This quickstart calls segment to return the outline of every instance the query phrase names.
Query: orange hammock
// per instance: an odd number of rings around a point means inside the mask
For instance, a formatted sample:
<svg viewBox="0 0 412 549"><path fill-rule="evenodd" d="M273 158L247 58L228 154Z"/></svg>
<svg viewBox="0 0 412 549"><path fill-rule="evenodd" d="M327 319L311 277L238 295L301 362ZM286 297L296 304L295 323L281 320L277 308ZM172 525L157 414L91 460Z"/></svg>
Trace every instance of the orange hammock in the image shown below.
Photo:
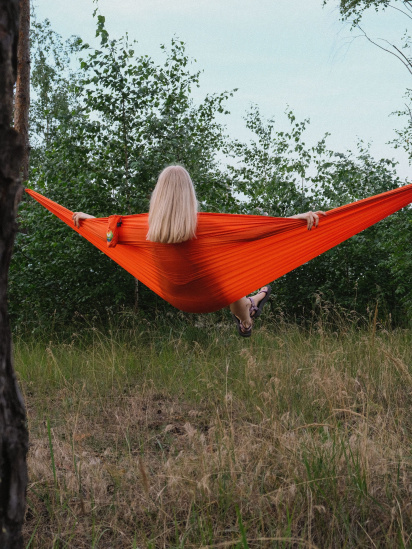
<svg viewBox="0 0 412 549"><path fill-rule="evenodd" d="M219 310L273 280L278 278L349 238L412 202L412 184L328 211L326 217L321 217L318 228L308 231L304 220L263 216L210 213L198 213L197 238L178 244L161 244L147 241L148 214L89 219L82 221L80 229L74 226L71 211L27 188L27 193L173 306L183 311L201 313Z"/></svg>

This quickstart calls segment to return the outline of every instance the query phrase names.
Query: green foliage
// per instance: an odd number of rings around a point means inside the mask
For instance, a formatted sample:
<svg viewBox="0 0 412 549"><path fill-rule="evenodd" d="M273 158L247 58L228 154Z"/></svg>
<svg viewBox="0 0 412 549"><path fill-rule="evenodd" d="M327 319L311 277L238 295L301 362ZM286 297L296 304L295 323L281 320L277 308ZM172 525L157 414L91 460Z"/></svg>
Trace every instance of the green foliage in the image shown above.
<svg viewBox="0 0 412 549"><path fill-rule="evenodd" d="M313 146L306 145L305 133L309 120L297 121L292 111L287 112L288 130L279 130L273 119L265 120L255 106L244 118L252 136L249 142L229 141L217 116L228 114L226 104L233 92L208 95L197 105L192 98L192 90L199 86L200 72L193 69L183 43L174 37L169 47L161 46L166 58L161 66L145 55L137 56L127 37L112 41L106 29L104 16L97 16L98 49L93 49L76 36L64 43L47 22L34 23L32 30L33 87L34 95L31 110L32 145L30 186L74 211L84 211L97 216L146 212L150 195L159 173L165 165L178 162L185 165L192 175L203 210L287 216L310 209L328 209L397 187L401 184L392 161L376 161L361 143L356 154L339 154L327 149L326 136ZM31 200L24 200L20 212L20 231L10 275L10 308L15 321L21 325L27 320L31 326L58 321L70 321L77 316L103 315L124 308L150 310L158 306L168 308L146 288L138 287L131 276ZM317 310L316 295L345 307L364 313L379 301L379 308L400 320L412 315L412 258L408 251L412 228L411 209L406 209L275 282L276 307L298 317Z"/></svg>
<svg viewBox="0 0 412 549"><path fill-rule="evenodd" d="M382 283L376 285L393 306L388 309L393 310L394 304L401 304L404 308L399 310L400 316L407 310L410 319L412 315L411 275L412 265L410 249L412 215L411 208L407 208L378 225L383 228L366 250L379 250L382 260L377 263L382 269ZM404 21L409 24L412 13L412 5L410 1L400 0L393 2L386 0L340 0L339 7L342 18L352 20L352 26L361 30L359 24L365 11L369 9L379 10L394 9L405 18ZM403 64L410 74L412 74L411 38L409 30L400 29L398 42L393 44L385 40L379 39L375 41L371 39L364 33L367 38L378 47L393 55ZM407 120L405 127L396 131L397 137L391 142L397 148L404 148L412 159L412 140L411 89L407 89L405 93L405 108L393 113ZM385 171L383 161L376 164L379 170L372 170L378 178L389 183L387 177L388 171L391 167L388 160ZM372 234L377 229L371 228L366 234ZM398 186L399 181L393 180ZM324 0L325 5L329 0Z"/></svg>
<svg viewBox="0 0 412 549"><path fill-rule="evenodd" d="M339 0L339 9L343 20L352 19L355 24L359 23L360 19L361 19L364 12L369 9L374 8L376 12L380 9L385 9L390 5L390 0ZM409 4L411 3L403 0L400 0L394 3L401 5L404 4ZM324 0L324 5L330 2L330 0Z"/></svg>
<svg viewBox="0 0 412 549"><path fill-rule="evenodd" d="M412 316L412 250L411 246L412 236L412 209L410 207L404 209L400 212L387 220L387 229L386 238L383 240L382 245L387 254L385 260L389 273L390 279L386 281L386 285L391 287L395 293L396 301L400 302L403 307L401 314L405 311L411 320Z"/></svg>
<svg viewBox="0 0 412 549"><path fill-rule="evenodd" d="M170 163L183 163L190 171L205 210L227 210L238 202L229 192L227 177L221 171L217 156L226 144L223 128L216 120L217 114L228 114L224 104L233 92L209 95L197 106L192 99L192 89L199 86L200 71L193 72L183 42L173 38L169 49L162 45L165 56L164 65L157 66L148 56L136 56L126 37L112 41L105 27L105 18L99 15L97 19L97 36L100 40L100 49L94 49L76 37L64 43L52 30L48 21L34 24L32 33L33 79L34 98L31 110L32 148L30 186L74 211L87 211L98 217L114 213L127 214L147 211L150 194L160 171ZM35 318L44 320L54 315L69 321L77 312L83 315L123 306L137 307L136 283L133 278L31 201L25 201L20 211L21 232L18 237L10 284L11 312L18 321ZM154 298L143 288L140 305ZM79 67L74 71L72 66L78 57Z"/></svg>
<svg viewBox="0 0 412 549"><path fill-rule="evenodd" d="M147 211L149 197L159 173L168 163L182 163L190 172L207 208L217 209L222 202L227 203L227 192L224 178L220 177L216 156L225 144L223 129L215 119L217 113L227 113L224 103L233 94L228 92L207 96L200 105L195 105L191 97L192 89L199 86L200 71L192 72L190 68L191 62L185 51L185 44L174 37L169 48L161 47L166 56L164 66L158 66L146 55L137 58L126 37L119 40L110 40L104 25L104 17L99 16L97 34L101 41L100 49L89 51L88 44L82 44L82 50L88 53L87 57L81 60L82 74L79 85L85 94L85 108L87 113L94 118L94 124L87 127L84 137L95 144L93 160L96 177L105 179L108 187L115 193L118 206L123 213L135 213Z"/></svg>
<svg viewBox="0 0 412 549"><path fill-rule="evenodd" d="M405 150L408 154L409 160L412 161L412 113L411 109L412 101L412 89L407 89L405 95L405 108L394 113L393 114L399 117L403 118L407 120L407 124L403 128L395 130L396 138L392 141L392 145L396 148L400 148ZM411 68L412 66L412 59L411 61Z"/></svg>
<svg viewBox="0 0 412 549"><path fill-rule="evenodd" d="M382 316L390 314L401 324L405 319L405 311L409 310L410 317L412 312L408 305L412 295L411 289L400 283L401 278L411 269L412 263L407 261L407 248L404 241L412 236L411 227L399 220L412 220L412 210L408 208L374 225L286 276L281 283L277 282L276 287L281 295L281 300L289 310L295 310L297 315L316 309L316 302L319 298L362 313L372 310L378 302ZM390 190L402 185L395 171L395 164L387 160L375 161L360 143L358 156L335 154L331 159L319 164L317 174L312 177L313 189L312 199L317 206L325 210ZM403 255L405 260L399 268L402 272L402 276L394 276L394 246L398 239L399 244L397 256ZM399 241L398 231L401 226L405 232ZM297 305L302 309L296 310Z"/></svg>
<svg viewBox="0 0 412 549"><path fill-rule="evenodd" d="M93 155L93 144L83 138L86 127L92 123L84 110L78 87L79 74L70 67L71 55L79 49L80 41L76 38L64 43L47 22L33 24L31 38L33 65L33 77L32 82L34 93L31 109L31 140L32 144L30 185L59 203L75 210L90 209L98 215L105 215L114 205L110 193L102 181L95 178L88 164ZM117 266L95 251L75 233L67 230L60 221L34 204L32 200L25 200L19 213L20 228L11 272L9 289L12 315L21 322L48 323L55 317L61 320L71 320L76 312L84 313L95 311L97 302L103 310L128 301L133 303L134 291L133 281Z"/></svg>
<svg viewBox="0 0 412 549"><path fill-rule="evenodd" d="M400 0L392 2L388 0L340 0L339 7L341 15L343 20L350 20L352 23L352 30L360 31L368 41L384 52L389 53L394 58L401 62L411 76L412 74L412 40L408 26L412 17L412 3L408 0ZM385 10L388 8L395 10L400 17L403 17L406 25L406 31L404 26L400 27L398 39L393 42L381 37L379 38L371 38L364 29L360 27L360 22L365 11L372 9L376 11ZM411 122L412 118L411 105L411 100L412 90L407 88L404 95L405 103L405 108L399 110L392 114L406 119L406 126L400 130L395 130L397 137L391 142L396 148L404 148L407 152L411 160L412 156L412 127ZM331 0L324 0L324 5L328 3Z"/></svg>
<svg viewBox="0 0 412 549"><path fill-rule="evenodd" d="M236 142L233 147L233 153L238 160L237 165L229 168L234 182L234 188L245 196L244 211L277 216L287 216L304 210L328 210L364 198L390 190L402 185L395 171L396 163L384 159L377 161L372 158L367 147L360 143L357 154L334 153L326 148L326 137L312 147L306 147L304 134L308 121L298 122L291 111L287 113L290 131L275 131L275 120L265 121L255 106L246 118L248 128L253 132L254 136L249 144ZM412 265L406 243L411 236L412 209L405 210L371 227L365 231L274 282L276 306L294 316L307 318L308 314L317 310L317 301L328 301L363 313L374 308L377 301L383 315L390 313L399 321L403 322L406 309L412 317L410 305L412 296L411 286L402 282L409 279ZM395 256L404 258L398 262Z"/></svg>
<svg viewBox="0 0 412 549"><path fill-rule="evenodd" d="M255 105L246 116L246 125L254 136L249 144L237 141L232 144L231 155L237 160L236 165L227 167L233 180L233 186L236 191L243 194L246 199L243 206L245 211L276 216L286 216L307 209L307 203L304 186L305 176L311 162L313 150L308 150L302 140L302 135L309 121L297 122L293 114L290 110L287 115L291 128L289 132L275 132L275 120L264 121L258 109Z"/></svg>

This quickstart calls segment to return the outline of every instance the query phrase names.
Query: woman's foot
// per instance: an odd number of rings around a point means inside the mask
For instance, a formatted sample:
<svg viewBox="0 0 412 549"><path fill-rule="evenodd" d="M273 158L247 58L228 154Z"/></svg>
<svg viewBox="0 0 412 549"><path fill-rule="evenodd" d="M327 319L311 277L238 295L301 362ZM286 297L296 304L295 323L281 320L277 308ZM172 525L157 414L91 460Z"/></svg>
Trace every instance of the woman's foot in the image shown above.
<svg viewBox="0 0 412 549"><path fill-rule="evenodd" d="M250 307L249 314L251 319L259 317L262 311L264 304L268 301L271 291L271 287L272 286L268 285L261 288L257 294L248 298L250 302Z"/></svg>
<svg viewBox="0 0 412 549"><path fill-rule="evenodd" d="M243 337L250 337L252 332L252 324L251 320L249 325L244 322L241 321L237 316L232 313L232 316L235 321L237 325L239 335Z"/></svg>
<svg viewBox="0 0 412 549"><path fill-rule="evenodd" d="M271 292L271 288L269 285L261 288L254 296L242 298L236 302L232 303L230 307L233 317L237 325L239 334L244 337L250 337L252 329L253 319L259 317L262 311L264 305L268 300Z"/></svg>

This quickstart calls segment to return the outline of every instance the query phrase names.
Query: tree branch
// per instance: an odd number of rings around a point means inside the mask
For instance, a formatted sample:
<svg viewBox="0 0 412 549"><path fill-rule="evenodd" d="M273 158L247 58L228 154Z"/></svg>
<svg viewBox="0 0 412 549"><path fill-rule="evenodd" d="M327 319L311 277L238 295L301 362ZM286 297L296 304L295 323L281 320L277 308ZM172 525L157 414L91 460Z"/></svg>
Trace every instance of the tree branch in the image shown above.
<svg viewBox="0 0 412 549"><path fill-rule="evenodd" d="M412 74L412 66L410 62L406 56L397 50L398 49L392 44L391 44L385 40L389 45L398 51L399 55L382 46L370 38L362 28L358 25L357 26L367 40L377 47L390 54L394 56L406 67L410 74ZM406 60L405 62L402 58L403 56Z"/></svg>
<svg viewBox="0 0 412 549"><path fill-rule="evenodd" d="M406 8L407 9L412 12L412 2L408 1L409 0L404 0L404 2L403 2Z"/></svg>
<svg viewBox="0 0 412 549"><path fill-rule="evenodd" d="M407 17L411 19L412 19L412 16L407 13L399 8L396 7L391 5L389 5L387 6L395 10L400 12L406 16ZM410 11L412 11L411 9Z"/></svg>
<svg viewBox="0 0 412 549"><path fill-rule="evenodd" d="M412 112L408 104L405 104L405 106L407 109L409 113L409 117L410 119L409 124L411 128L412 126Z"/></svg>
<svg viewBox="0 0 412 549"><path fill-rule="evenodd" d="M398 47L388 41L384 39L379 39L388 44L398 52L400 60L402 58L404 59L403 63L405 63L410 67L412 68L412 64L411 59L406 56Z"/></svg>

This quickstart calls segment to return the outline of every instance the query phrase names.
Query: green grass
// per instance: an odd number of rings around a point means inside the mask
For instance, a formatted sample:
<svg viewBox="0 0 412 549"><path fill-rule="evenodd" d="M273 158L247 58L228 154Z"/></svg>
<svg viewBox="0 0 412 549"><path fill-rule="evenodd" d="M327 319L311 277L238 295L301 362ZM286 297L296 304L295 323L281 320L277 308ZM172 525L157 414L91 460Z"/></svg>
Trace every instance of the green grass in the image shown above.
<svg viewBox="0 0 412 549"><path fill-rule="evenodd" d="M412 444L412 330L356 329L346 323L327 329L321 322L306 329L271 320L258 327L249 341L238 337L233 325L207 316L188 322L183 320L172 325L140 322L131 327L109 325L104 331L91 328L59 337L15 340L15 362L28 410L30 437L28 508L25 534L27 547L161 548L208 547L258 548L333 547L339 548L410 547L412 542Z"/></svg>

